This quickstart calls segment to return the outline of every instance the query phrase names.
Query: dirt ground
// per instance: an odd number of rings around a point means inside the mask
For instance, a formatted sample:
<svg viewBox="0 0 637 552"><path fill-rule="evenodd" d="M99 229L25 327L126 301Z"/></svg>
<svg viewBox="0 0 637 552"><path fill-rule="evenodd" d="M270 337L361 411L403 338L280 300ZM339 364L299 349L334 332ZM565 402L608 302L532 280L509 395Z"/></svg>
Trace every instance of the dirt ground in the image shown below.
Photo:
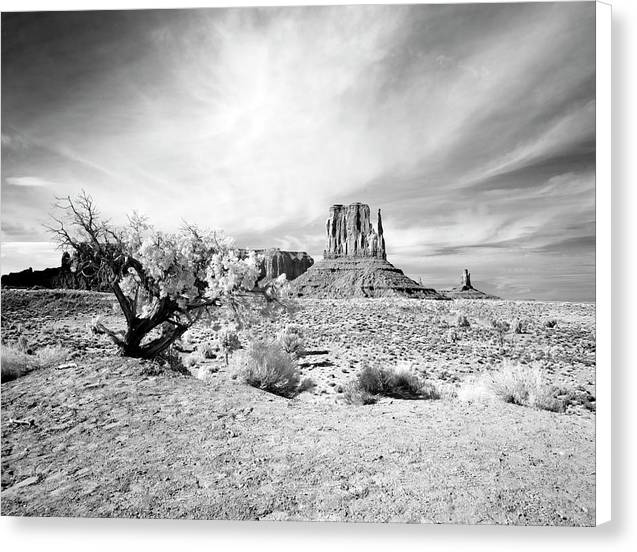
<svg viewBox="0 0 637 552"><path fill-rule="evenodd" d="M474 374L495 368L505 359L542 365L553 382L579 386L595 395L594 305L580 304L491 301L435 301L391 299L345 301L303 300L296 314L251 330L257 336L272 336L288 321L303 326L309 354L300 360L303 375L317 382L315 389L288 400L250 387L233 378L221 359L212 359L193 371L202 378L155 370L153 363L121 358L105 338L91 335L85 328L95 313L103 313L107 322L121 324L107 293L2 290L2 339L9 342L24 334L34 347L59 343L75 351L68 364L34 372L2 386L2 515L157 517L225 519L369 521L578 525L595 524L595 413L577 406L561 414L497 402L466 402L446 393L442 400L418 401L383 399L375 405L353 406L342 401L342 388L365 360L396 364L408 363L441 388L452 389ZM490 319L528 319L527 334L508 333L502 342L488 323ZM190 334L192 348L210 333L201 327ZM468 317L470 328L456 328L458 314ZM558 321L554 329L544 326L549 318Z"/></svg>

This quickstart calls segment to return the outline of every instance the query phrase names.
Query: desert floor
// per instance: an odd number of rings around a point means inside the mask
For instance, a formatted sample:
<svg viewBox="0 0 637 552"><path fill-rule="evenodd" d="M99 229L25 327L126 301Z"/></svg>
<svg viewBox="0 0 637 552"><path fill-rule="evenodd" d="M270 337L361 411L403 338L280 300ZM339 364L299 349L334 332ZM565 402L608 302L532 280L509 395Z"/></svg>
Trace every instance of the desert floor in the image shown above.
<svg viewBox="0 0 637 552"><path fill-rule="evenodd" d="M317 383L314 389L289 400L248 386L234 377L221 359L210 360L193 370L194 377L157 369L153 363L121 358L107 339L89 334L87 324L101 312L107 324L122 325L109 293L2 290L2 340L10 343L23 334L33 348L59 343L73 351L70 361L2 384L2 515L157 517L280 520L379 521L407 522L593 525L595 513L595 412L576 404L561 414L494 401L462 400L454 393L479 373L495 369L505 360L539 364L553 383L579 388L591 397L595 395L595 305L588 304L492 301L432 301L403 299L301 300L297 311L273 323L264 322L250 331L253 336L272 337L288 321L303 327L309 353L300 360L302 374ZM365 361L396 365L408 363L443 391L443 399L414 401L384 398L374 405L356 406L344 402L342 389ZM492 319L511 321L520 318L529 321L526 334L506 333L503 343L488 322ZM190 333L189 347L209 338L210 330L201 326ZM455 327L460 313L470 321L470 328ZM544 326L549 318L558 321L554 329Z"/></svg>

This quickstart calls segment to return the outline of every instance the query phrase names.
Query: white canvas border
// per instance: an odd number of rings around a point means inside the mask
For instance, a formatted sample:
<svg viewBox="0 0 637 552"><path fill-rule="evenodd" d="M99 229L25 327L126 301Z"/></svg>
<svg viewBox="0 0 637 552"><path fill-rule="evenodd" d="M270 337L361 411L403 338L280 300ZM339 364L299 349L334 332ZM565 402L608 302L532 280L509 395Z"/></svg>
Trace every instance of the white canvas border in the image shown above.
<svg viewBox="0 0 637 552"><path fill-rule="evenodd" d="M611 303L612 299L611 276L612 249L611 244L611 20L612 10L610 5L597 1L596 6L596 391L597 395L596 434L596 521L597 525L611 521L611 376L612 368L611 333Z"/></svg>

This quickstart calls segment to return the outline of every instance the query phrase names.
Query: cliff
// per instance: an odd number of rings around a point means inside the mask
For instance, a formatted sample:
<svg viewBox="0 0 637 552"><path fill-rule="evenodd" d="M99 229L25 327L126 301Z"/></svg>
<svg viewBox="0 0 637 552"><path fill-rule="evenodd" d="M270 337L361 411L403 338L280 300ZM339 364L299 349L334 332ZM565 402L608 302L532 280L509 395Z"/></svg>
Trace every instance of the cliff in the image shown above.
<svg viewBox="0 0 637 552"><path fill-rule="evenodd" d="M65 252L62 257L60 266L36 271L31 268L18 272L10 273L1 277L1 286L20 288L79 289L98 291L110 291L110 287L106 281L89 279L74 271L73 266L77 264L77 257ZM315 261L305 252L282 251L274 248L265 250L257 250L263 257L263 262L260 268L260 281L274 279L284 272L288 280L292 280L303 274ZM240 250L244 252L248 250Z"/></svg>

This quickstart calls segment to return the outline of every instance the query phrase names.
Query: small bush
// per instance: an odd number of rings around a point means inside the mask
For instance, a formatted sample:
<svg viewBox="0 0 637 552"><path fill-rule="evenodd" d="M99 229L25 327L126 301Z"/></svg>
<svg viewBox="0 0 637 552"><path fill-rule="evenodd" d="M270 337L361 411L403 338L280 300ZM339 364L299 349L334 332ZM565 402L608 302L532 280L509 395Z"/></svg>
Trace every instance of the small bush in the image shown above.
<svg viewBox="0 0 637 552"><path fill-rule="evenodd" d="M20 335L17 342L17 350L24 353L28 353L29 347L28 341L24 335Z"/></svg>
<svg viewBox="0 0 637 552"><path fill-rule="evenodd" d="M495 395L502 400L509 403L557 412L565 412L566 402L556 397L558 390L555 386L547 384L540 368L510 363L506 363L497 371L489 374L488 385Z"/></svg>
<svg viewBox="0 0 637 552"><path fill-rule="evenodd" d="M524 334L528 332L528 328L529 324L527 320L523 319L516 319L513 324L513 330L515 334Z"/></svg>
<svg viewBox="0 0 637 552"><path fill-rule="evenodd" d="M350 381L343 387L343 397L348 404L359 405L367 405L377 403L379 396L370 393L362 389L361 388L357 381Z"/></svg>
<svg viewBox="0 0 637 552"><path fill-rule="evenodd" d="M248 345L247 349L240 354L234 355L233 360L236 364L238 373L244 381L250 385L285 397L291 397L298 393L300 377L298 368L294 360L282 347L278 342L254 341Z"/></svg>
<svg viewBox="0 0 637 552"><path fill-rule="evenodd" d="M216 353L217 349L214 343L209 341L205 341L197 344L197 351L203 358L208 359L212 359L216 358Z"/></svg>
<svg viewBox="0 0 637 552"><path fill-rule="evenodd" d="M194 368L198 366L205 361L204 355L200 351L196 351L187 355L183 360L183 365L187 368Z"/></svg>
<svg viewBox="0 0 637 552"><path fill-rule="evenodd" d="M48 346L39 350L34 354L28 354L20 348L24 345L19 343L17 346L3 345L1 353L1 381L4 382L16 379L32 371L42 368L48 368L62 363L69 356L69 351L59 346Z"/></svg>
<svg viewBox="0 0 637 552"><path fill-rule="evenodd" d="M446 341L449 343L456 343L459 339L458 334L455 329L452 328L447 331L446 337Z"/></svg>
<svg viewBox="0 0 637 552"><path fill-rule="evenodd" d="M24 375L30 371L33 364L33 357L16 348L3 344L1 354L1 381L2 383L16 379Z"/></svg>
<svg viewBox="0 0 637 552"><path fill-rule="evenodd" d="M287 325L282 331L278 333L276 339L287 353L299 359L304 353L304 341L301 328L296 325Z"/></svg>
<svg viewBox="0 0 637 552"><path fill-rule="evenodd" d="M307 391L312 391L315 387L316 389L316 384L311 378L307 377L300 382L300 383L298 387L298 391L299 393Z"/></svg>
<svg viewBox="0 0 637 552"><path fill-rule="evenodd" d="M464 328L469 328L470 324L468 318L463 314L462 314L458 316L457 321L456 323L457 327Z"/></svg>
<svg viewBox="0 0 637 552"><path fill-rule="evenodd" d="M504 344L504 337L506 333L510 330L510 326L509 322L493 319L491 321L491 326L496 332L498 336L500 346L502 347Z"/></svg>
<svg viewBox="0 0 637 552"><path fill-rule="evenodd" d="M396 398L409 399L439 399L440 395L432 384L425 382L412 368L389 368L367 365L358 373L356 382L360 390L373 395L379 395Z"/></svg>
<svg viewBox="0 0 637 552"><path fill-rule="evenodd" d="M46 368L59 365L67 359L70 353L68 350L58 345L59 346L47 346L35 352L37 368Z"/></svg>
<svg viewBox="0 0 637 552"><path fill-rule="evenodd" d="M223 328L218 332L217 339L219 349L223 352L225 360L226 366L228 366L229 356L237 350L241 348L241 343L238 334L233 330L229 328Z"/></svg>

